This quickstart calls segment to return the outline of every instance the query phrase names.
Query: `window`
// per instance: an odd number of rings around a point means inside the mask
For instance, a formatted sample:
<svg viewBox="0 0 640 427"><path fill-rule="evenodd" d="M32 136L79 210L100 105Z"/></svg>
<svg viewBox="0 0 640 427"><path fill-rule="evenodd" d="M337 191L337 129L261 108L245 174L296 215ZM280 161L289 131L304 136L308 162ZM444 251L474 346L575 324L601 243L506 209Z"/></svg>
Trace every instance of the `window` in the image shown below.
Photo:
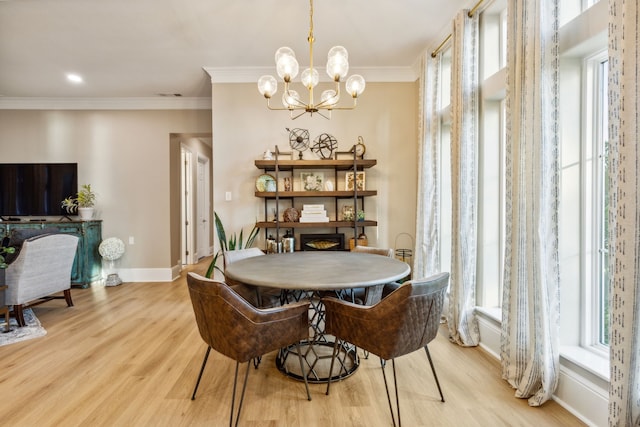
<svg viewBox="0 0 640 427"><path fill-rule="evenodd" d="M592 120L595 128L593 142L595 146L594 150L597 155L594 185L594 217L596 221L593 228L597 231L594 244L597 249L594 253L595 259L593 263L596 267L592 288L595 303L593 319L597 322L594 329L597 339L595 344L609 346L609 299L608 212L608 199L609 191L607 167L608 138L608 61L597 57L594 61L595 96Z"/></svg>

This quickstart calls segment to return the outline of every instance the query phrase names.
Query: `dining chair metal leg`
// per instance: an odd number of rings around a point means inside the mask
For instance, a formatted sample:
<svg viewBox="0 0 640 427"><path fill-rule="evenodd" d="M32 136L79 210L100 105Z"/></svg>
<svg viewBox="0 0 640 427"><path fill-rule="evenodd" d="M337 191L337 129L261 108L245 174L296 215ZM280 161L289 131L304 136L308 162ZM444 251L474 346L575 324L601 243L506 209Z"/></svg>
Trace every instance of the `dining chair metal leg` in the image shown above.
<svg viewBox="0 0 640 427"><path fill-rule="evenodd" d="M196 384L195 385L191 399L191 400L195 400L197 390L203 374L211 349L211 346L208 346L204 358L197 380Z"/></svg>
<svg viewBox="0 0 640 427"><path fill-rule="evenodd" d="M328 380L327 384L326 395L329 395L329 393L331 382L335 359L336 359L340 340L336 338L334 344L329 373L328 376Z"/></svg>
<svg viewBox="0 0 640 427"><path fill-rule="evenodd" d="M307 374L305 372L300 346L298 342L296 342L295 347L296 345L296 350L298 354L299 363L300 363L301 372L303 377L306 390L308 399L308 402L312 400L309 389L308 384Z"/></svg>
<svg viewBox="0 0 640 427"><path fill-rule="evenodd" d="M427 346L424 347L429 361L438 389L441 398L441 402L445 402L445 401L439 382L435 369L430 353Z"/></svg>
<svg viewBox="0 0 640 427"><path fill-rule="evenodd" d="M235 426L237 427L239 423L239 420L243 404L244 397L246 389L247 381L250 368L250 363L247 363L244 380L237 412L235 419ZM233 421L235 405L235 400L237 389L237 384L239 367L240 363L236 361L236 366L234 378L233 390L230 414L230 419L229 426L233 427Z"/></svg>
<svg viewBox="0 0 640 427"><path fill-rule="evenodd" d="M399 400L397 383L395 367L395 361L396 360L392 359L392 363L394 382L395 391L396 399L396 404L398 419L398 424L396 424L395 416L388 385L385 368L386 366L386 361L380 357L380 362L385 386L386 394L388 399L388 403L394 427L401 427L400 414Z"/></svg>

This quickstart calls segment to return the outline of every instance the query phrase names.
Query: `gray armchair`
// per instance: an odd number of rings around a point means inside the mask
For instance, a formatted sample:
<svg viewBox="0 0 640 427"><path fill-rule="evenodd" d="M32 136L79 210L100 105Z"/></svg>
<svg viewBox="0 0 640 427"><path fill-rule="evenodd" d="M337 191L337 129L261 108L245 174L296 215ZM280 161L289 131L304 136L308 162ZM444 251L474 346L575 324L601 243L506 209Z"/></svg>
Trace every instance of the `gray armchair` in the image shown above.
<svg viewBox="0 0 640 427"><path fill-rule="evenodd" d="M225 282L234 289L237 293L254 306L260 308L270 308L282 305L280 296L281 292L279 289L274 289L250 285L238 282L230 278L225 276ZM224 266L240 260L257 256L265 256L264 252L257 248L247 248L238 250L224 251Z"/></svg>
<svg viewBox="0 0 640 427"><path fill-rule="evenodd" d="M71 284L71 273L78 243L78 237L67 234L42 234L27 239L23 242L18 255L6 269L6 304L13 307L14 314L19 326L25 326L23 309L57 298L64 298L69 307L73 306L70 290ZM64 296L56 296L52 294L64 292Z"/></svg>

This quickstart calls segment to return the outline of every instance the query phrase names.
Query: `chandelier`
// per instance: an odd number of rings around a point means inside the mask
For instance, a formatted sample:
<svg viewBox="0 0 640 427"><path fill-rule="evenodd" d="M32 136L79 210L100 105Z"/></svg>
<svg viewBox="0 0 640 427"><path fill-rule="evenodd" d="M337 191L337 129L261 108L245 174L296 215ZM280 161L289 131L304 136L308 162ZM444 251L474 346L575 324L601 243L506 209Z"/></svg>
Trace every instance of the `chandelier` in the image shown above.
<svg viewBox="0 0 640 427"><path fill-rule="evenodd" d="M329 120L332 110L350 110L355 108L357 104L357 99L363 92L365 88L365 79L360 75L353 75L348 78L345 85L345 90L353 99L353 106L337 106L340 98L340 81L346 77L348 72L348 52L343 46L335 46L329 50L326 71L329 76L335 84L333 89L323 90L319 102L315 102L314 89L319 82L319 74L313 65L313 0L310 0L310 21L309 34L307 39L309 44L309 67L302 72L301 77L302 84L308 91L307 102L303 101L299 93L290 87L292 80L298 75L299 65L293 50L288 47L280 47L275 54L275 60L278 75L284 83L284 92L282 98L283 107L274 107L270 104L270 100L277 91L277 79L270 75L264 75L258 79L258 90L267 100L267 107L271 110L288 110L292 119L295 119L306 113L318 113ZM322 110L328 111L328 116L323 114Z"/></svg>

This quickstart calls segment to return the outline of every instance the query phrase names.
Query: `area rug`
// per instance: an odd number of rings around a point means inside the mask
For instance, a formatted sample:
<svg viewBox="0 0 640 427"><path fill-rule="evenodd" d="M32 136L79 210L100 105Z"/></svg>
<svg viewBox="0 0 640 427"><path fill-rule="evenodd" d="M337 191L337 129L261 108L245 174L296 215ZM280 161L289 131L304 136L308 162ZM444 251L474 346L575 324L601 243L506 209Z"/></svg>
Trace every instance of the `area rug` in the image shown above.
<svg viewBox="0 0 640 427"><path fill-rule="evenodd" d="M25 309L23 313L26 325L23 327L18 327L17 322L13 316L10 320L10 325L11 331L5 333L5 323L0 323L0 346L2 346L39 337L46 335L46 331L31 309Z"/></svg>

